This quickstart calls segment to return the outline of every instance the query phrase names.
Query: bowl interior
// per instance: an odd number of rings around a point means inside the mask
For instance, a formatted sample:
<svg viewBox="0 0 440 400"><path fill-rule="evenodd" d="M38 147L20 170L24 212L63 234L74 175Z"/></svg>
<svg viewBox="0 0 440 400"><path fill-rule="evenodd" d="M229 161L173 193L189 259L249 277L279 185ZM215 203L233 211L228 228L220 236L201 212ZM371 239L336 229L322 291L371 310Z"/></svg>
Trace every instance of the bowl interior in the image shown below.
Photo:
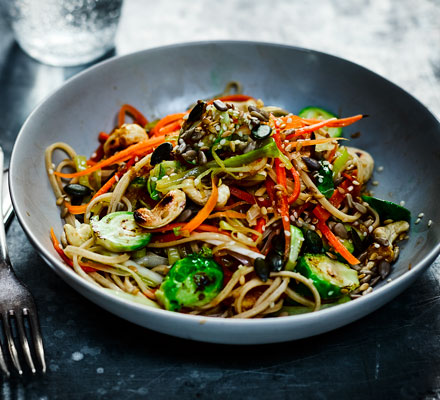
<svg viewBox="0 0 440 400"><path fill-rule="evenodd" d="M71 79L32 113L19 134L11 160L11 189L14 205L25 231L44 257L55 269L64 268L53 250L48 233L51 226L58 235L63 226L44 168L44 150L50 144L59 140L70 144L79 154L90 155L97 146L97 136L100 131L109 132L114 126L117 111L124 102L141 109L150 120L185 109L197 99L206 98L222 91L227 81L236 80L242 83L245 93L261 99L268 105L277 105L296 113L305 106L315 105L328 109L341 116L363 113L370 117L344 129L344 136L348 138L355 132L360 132L360 138L350 140L350 145L365 149L373 155L377 166L383 166L383 172L375 171L373 179L379 181L379 185L371 188L376 196L396 202L404 201L413 214L413 221L421 211L426 215L418 225L412 224L410 240L403 245L399 260L395 265L391 277L395 279L409 269L414 269L432 261L438 249L440 238L440 223L427 227L427 220L440 221L440 207L436 206L440 173L440 130L438 121L416 100L398 87L366 69L341 59L313 51L269 44L232 42L188 44L148 50L104 62Z"/></svg>

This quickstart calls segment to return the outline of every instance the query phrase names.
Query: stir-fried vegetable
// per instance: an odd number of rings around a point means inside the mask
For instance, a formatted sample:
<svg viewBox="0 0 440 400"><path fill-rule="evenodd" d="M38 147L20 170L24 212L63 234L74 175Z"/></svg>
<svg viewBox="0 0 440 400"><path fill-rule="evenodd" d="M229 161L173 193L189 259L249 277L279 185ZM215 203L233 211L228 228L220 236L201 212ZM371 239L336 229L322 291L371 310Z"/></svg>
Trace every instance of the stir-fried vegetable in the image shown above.
<svg viewBox="0 0 440 400"><path fill-rule="evenodd" d="M198 255L193 254L176 262L171 269L159 288L156 292L156 297L165 309L175 311L179 310L183 307L199 307L211 301L220 292L223 282L223 273L222 269L213 259Z"/></svg>

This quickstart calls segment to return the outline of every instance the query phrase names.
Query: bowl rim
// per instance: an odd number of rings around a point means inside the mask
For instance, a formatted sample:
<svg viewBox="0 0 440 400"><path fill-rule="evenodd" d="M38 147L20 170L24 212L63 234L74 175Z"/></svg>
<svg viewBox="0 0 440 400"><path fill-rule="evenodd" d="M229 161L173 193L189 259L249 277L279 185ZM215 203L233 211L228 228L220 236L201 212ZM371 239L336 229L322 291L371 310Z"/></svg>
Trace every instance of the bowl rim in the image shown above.
<svg viewBox="0 0 440 400"><path fill-rule="evenodd" d="M317 313L308 313L297 315L291 315L281 318L242 319L222 318L180 313L146 306L114 295L95 286L79 276L60 259L56 257L47 247L40 244L38 238L32 231L24 216L25 212L18 207L18 195L15 190L14 178L15 172L19 165L19 160L17 155L19 146L34 117L44 106L46 102L60 92L66 90L87 75L110 64L122 62L127 59L154 52L184 47L220 45L231 46L264 46L314 54L348 64L370 74L375 78L385 81L417 103L429 113L437 123L440 132L440 119L416 98L404 89L373 71L354 62L328 53L306 48L271 42L244 40L208 40L206 41L193 41L154 47L109 58L85 69L67 80L39 103L28 116L20 129L13 147L9 168L9 187L13 206L19 222L31 243L49 266L59 275L67 274L67 276L88 291L111 302L116 303L126 309L131 308L142 313L151 313L159 317L168 318L184 323L210 324L229 327L260 327L268 324L275 328L286 325L307 324L319 318L331 317L341 313L360 309L357 313L363 315L360 311L364 305L375 302L382 295L407 284L420 272L431 264L440 252L440 242L435 246L424 256L422 260L396 278L375 290L367 296L363 296L358 299L321 310Z"/></svg>

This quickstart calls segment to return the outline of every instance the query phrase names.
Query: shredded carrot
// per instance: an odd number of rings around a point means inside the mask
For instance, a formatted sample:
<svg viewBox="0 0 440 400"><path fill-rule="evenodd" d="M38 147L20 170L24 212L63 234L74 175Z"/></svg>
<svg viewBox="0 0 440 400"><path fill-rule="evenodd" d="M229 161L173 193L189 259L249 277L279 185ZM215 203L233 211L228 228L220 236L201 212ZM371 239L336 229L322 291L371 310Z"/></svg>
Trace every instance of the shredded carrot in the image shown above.
<svg viewBox="0 0 440 400"><path fill-rule="evenodd" d="M348 139L340 137L336 137L338 138L325 138L319 139L303 140L299 140L292 142L293 144L300 145L303 147L308 146L320 144L327 143L340 140L348 140Z"/></svg>
<svg viewBox="0 0 440 400"><path fill-rule="evenodd" d="M323 220L319 220L317 224L318 228L328 241L334 248L346 261L352 265L355 265L361 262L349 252L346 248L333 233L329 228Z"/></svg>
<svg viewBox="0 0 440 400"><path fill-rule="evenodd" d="M246 219L246 214L231 210L227 211L218 212L214 213L208 216L208 219L215 218L219 218L224 217L242 219Z"/></svg>
<svg viewBox="0 0 440 400"><path fill-rule="evenodd" d="M185 113L176 113L174 114L170 114L166 116L157 122L157 124L151 129L150 133L150 137L153 136L158 136L160 133L160 129L166 126L167 125L180 120L187 114Z"/></svg>
<svg viewBox="0 0 440 400"><path fill-rule="evenodd" d="M134 107L128 104L124 104L121 108L118 115L118 126L121 127L125 122L125 114L127 113L131 115L136 123L137 123L144 128L147 123L148 125L148 121L142 113Z"/></svg>
<svg viewBox="0 0 440 400"><path fill-rule="evenodd" d="M212 180L212 191L210 196L207 202L202 209L198 212L196 216L183 227L181 230L191 232L201 225L207 218L215 207L217 202L218 196L218 189L213 177Z"/></svg>
<svg viewBox="0 0 440 400"><path fill-rule="evenodd" d="M328 127L344 127L352 124L363 118L365 118L369 115L358 114L353 116L345 118L336 119L326 125ZM303 119L304 122L311 124L315 124L321 122L321 120L315 119Z"/></svg>
<svg viewBox="0 0 440 400"><path fill-rule="evenodd" d="M249 204L245 201L239 201L237 202L236 202L230 205L223 207L223 211L225 211L230 210L242 205L247 204Z"/></svg>
<svg viewBox="0 0 440 400"><path fill-rule="evenodd" d="M332 162L335 156L336 152L338 148L338 144L335 144L333 148L329 154L327 158L327 160L329 163L333 163Z"/></svg>
<svg viewBox="0 0 440 400"><path fill-rule="evenodd" d="M163 135L174 132L181 129L182 121L180 120L171 123L159 129L159 135Z"/></svg>
<svg viewBox="0 0 440 400"><path fill-rule="evenodd" d="M92 198L92 200L101 195L106 193L121 176L133 165L135 161L135 157L132 157L121 171L116 172L95 194ZM65 205L69 212L74 215L83 214L86 212L87 208L90 203L85 204L77 206L72 205L65 201Z"/></svg>
<svg viewBox="0 0 440 400"><path fill-rule="evenodd" d="M284 131L290 129L296 129L301 128L306 124L303 119L298 116L294 115L287 115L289 116L280 117L279 116L278 121L280 121L280 125L284 125L281 131Z"/></svg>
<svg viewBox="0 0 440 400"><path fill-rule="evenodd" d="M61 177L66 178L71 178L88 175L96 170L101 169L107 166L115 164L129 159L134 156L138 155L138 156L147 154L153 148L165 141L165 138L162 136L158 136L160 137L151 138L145 141L132 145L125 149L106 159L101 161L87 169L73 173L63 173L55 171L54 174Z"/></svg>

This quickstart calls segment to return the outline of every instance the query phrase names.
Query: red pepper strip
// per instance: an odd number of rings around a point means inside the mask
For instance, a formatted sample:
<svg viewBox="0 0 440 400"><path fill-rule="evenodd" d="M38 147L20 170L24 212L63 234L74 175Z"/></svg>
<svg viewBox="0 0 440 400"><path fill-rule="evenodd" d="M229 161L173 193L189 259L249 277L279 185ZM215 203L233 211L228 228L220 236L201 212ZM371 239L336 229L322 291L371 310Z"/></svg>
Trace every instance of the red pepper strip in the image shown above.
<svg viewBox="0 0 440 400"><path fill-rule="evenodd" d="M301 190L300 177L298 173L294 167L293 166L291 170L290 168L290 172L292 173L294 181L294 189L291 195L288 199L288 203L291 204L295 202L298 198Z"/></svg>
<svg viewBox="0 0 440 400"><path fill-rule="evenodd" d="M316 217L321 220L326 221L331 215L328 211L318 204L314 209L313 212ZM341 204L345 197L345 194L344 194L340 192L336 189L333 194L330 198L329 200L332 205L338 208L340 204ZM351 185L351 181L347 180L346 180L338 187L343 188L345 192L350 185Z"/></svg>
<svg viewBox="0 0 440 400"><path fill-rule="evenodd" d="M319 220L317 226L318 228L328 241L334 248L346 261L352 265L360 264L360 261L350 253L328 227L323 220Z"/></svg>
<svg viewBox="0 0 440 400"><path fill-rule="evenodd" d="M215 98L224 102L232 101L233 102L244 102L249 100L253 100L255 99L251 96L246 95L242 94L237 94L233 95L229 95L223 96L217 98ZM208 105L209 104L213 103L215 99L208 101Z"/></svg>
<svg viewBox="0 0 440 400"><path fill-rule="evenodd" d="M332 119L325 120L315 124L303 127L298 129L293 133L289 135L286 136L286 139L288 139L309 133L321 128L328 126L329 123L338 120L335 118L330 118Z"/></svg>
<svg viewBox="0 0 440 400"><path fill-rule="evenodd" d="M257 222L256 226L254 229L260 233L263 233L266 222L265 218L261 217L257 220ZM258 239L258 235L254 234L253 233L252 238L254 241Z"/></svg>
<svg viewBox="0 0 440 400"><path fill-rule="evenodd" d="M121 127L125 122L125 114L127 113L131 115L136 123L137 123L144 128L148 121L142 113L134 107L128 104L124 104L121 108L118 115L118 126Z"/></svg>
<svg viewBox="0 0 440 400"><path fill-rule="evenodd" d="M267 177L265 182L266 190L267 193L270 199L271 204L269 205L274 207L275 203L274 188L275 184L274 183L270 177Z"/></svg>
<svg viewBox="0 0 440 400"><path fill-rule="evenodd" d="M288 199L286 194L282 194L279 200L280 209L285 236L285 256L287 257L289 252L290 244L290 233L289 212L289 208ZM283 185L281 186L286 187L286 177L285 168L281 166L281 162L277 157L275 160L275 165L278 184Z"/></svg>
<svg viewBox="0 0 440 400"><path fill-rule="evenodd" d="M256 202L255 197L249 193L241 190L235 187L231 186L229 187L231 195L241 200L243 200L250 204L255 204Z"/></svg>
<svg viewBox="0 0 440 400"><path fill-rule="evenodd" d="M98 139L100 143L104 143L108 139L110 135L105 132L100 132L98 136Z"/></svg>

